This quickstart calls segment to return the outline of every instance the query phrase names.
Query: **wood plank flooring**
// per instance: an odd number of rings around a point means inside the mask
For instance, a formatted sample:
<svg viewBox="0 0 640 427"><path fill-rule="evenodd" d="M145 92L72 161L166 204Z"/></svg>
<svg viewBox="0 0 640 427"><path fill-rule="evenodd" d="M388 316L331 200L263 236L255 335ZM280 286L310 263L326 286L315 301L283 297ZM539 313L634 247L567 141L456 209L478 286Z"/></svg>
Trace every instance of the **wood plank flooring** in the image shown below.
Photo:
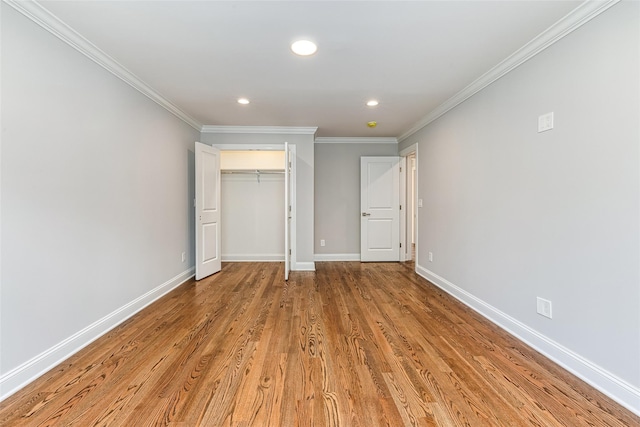
<svg viewBox="0 0 640 427"><path fill-rule="evenodd" d="M225 264L221 273L199 282L189 281L0 404L0 426L11 426L395 426L640 426L640 419L454 300L414 273L409 265L403 264L317 263L317 272L292 273L290 283L284 283L282 263Z"/></svg>

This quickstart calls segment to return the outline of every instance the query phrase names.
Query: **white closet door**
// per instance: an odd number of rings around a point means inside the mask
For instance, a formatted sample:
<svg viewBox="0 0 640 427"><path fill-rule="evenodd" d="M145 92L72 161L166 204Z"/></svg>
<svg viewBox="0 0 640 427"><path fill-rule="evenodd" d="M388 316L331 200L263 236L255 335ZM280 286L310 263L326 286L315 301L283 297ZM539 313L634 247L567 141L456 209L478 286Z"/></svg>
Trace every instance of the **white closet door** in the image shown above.
<svg viewBox="0 0 640 427"><path fill-rule="evenodd" d="M289 273L291 269L291 217L290 172L290 154L288 144L288 142L285 142L285 163L284 167L285 173L285 198L284 214L285 228L285 281L287 281L289 277Z"/></svg>
<svg viewBox="0 0 640 427"><path fill-rule="evenodd" d="M200 280L221 270L221 249L220 202L220 150L195 141L195 173L196 209L196 280Z"/></svg>

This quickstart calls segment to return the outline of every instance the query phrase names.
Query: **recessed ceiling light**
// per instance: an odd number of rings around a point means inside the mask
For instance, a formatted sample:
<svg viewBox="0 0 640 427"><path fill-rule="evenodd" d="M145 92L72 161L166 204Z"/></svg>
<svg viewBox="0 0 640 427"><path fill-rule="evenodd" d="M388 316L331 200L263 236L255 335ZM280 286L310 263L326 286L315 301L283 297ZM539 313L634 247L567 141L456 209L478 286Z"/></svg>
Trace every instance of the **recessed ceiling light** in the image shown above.
<svg viewBox="0 0 640 427"><path fill-rule="evenodd" d="M380 103L376 100L371 100L367 102L366 105L371 107L376 106Z"/></svg>
<svg viewBox="0 0 640 427"><path fill-rule="evenodd" d="M241 104L245 105L250 103L250 101L246 98L240 98L236 101L240 104Z"/></svg>
<svg viewBox="0 0 640 427"><path fill-rule="evenodd" d="M302 56L308 56L314 54L317 50L317 46L313 42L306 40L300 40L295 42L291 46L291 50L296 54Z"/></svg>

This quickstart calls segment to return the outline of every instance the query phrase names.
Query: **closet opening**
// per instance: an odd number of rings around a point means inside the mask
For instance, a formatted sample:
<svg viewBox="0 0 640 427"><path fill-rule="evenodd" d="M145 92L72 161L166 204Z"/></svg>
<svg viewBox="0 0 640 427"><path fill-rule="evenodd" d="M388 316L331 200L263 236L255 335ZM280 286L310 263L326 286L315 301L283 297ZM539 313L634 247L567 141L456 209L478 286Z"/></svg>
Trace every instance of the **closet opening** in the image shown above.
<svg viewBox="0 0 640 427"><path fill-rule="evenodd" d="M221 151L220 159L221 181L221 249L223 262L262 261L284 261L284 223L282 219L282 212L284 204L284 151Z"/></svg>
<svg viewBox="0 0 640 427"><path fill-rule="evenodd" d="M218 147L220 151L220 168L221 256L222 262L285 262L285 279L295 260L295 147L286 145L266 148Z"/></svg>

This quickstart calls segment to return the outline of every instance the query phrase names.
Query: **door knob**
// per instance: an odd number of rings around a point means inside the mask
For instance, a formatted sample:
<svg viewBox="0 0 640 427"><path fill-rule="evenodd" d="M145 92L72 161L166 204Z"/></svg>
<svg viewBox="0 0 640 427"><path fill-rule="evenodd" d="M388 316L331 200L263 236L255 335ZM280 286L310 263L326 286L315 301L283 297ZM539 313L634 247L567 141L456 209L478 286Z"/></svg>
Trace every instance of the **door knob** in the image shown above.
<svg viewBox="0 0 640 427"><path fill-rule="evenodd" d="M362 214L363 217L369 216L372 214L364 212Z"/></svg>

